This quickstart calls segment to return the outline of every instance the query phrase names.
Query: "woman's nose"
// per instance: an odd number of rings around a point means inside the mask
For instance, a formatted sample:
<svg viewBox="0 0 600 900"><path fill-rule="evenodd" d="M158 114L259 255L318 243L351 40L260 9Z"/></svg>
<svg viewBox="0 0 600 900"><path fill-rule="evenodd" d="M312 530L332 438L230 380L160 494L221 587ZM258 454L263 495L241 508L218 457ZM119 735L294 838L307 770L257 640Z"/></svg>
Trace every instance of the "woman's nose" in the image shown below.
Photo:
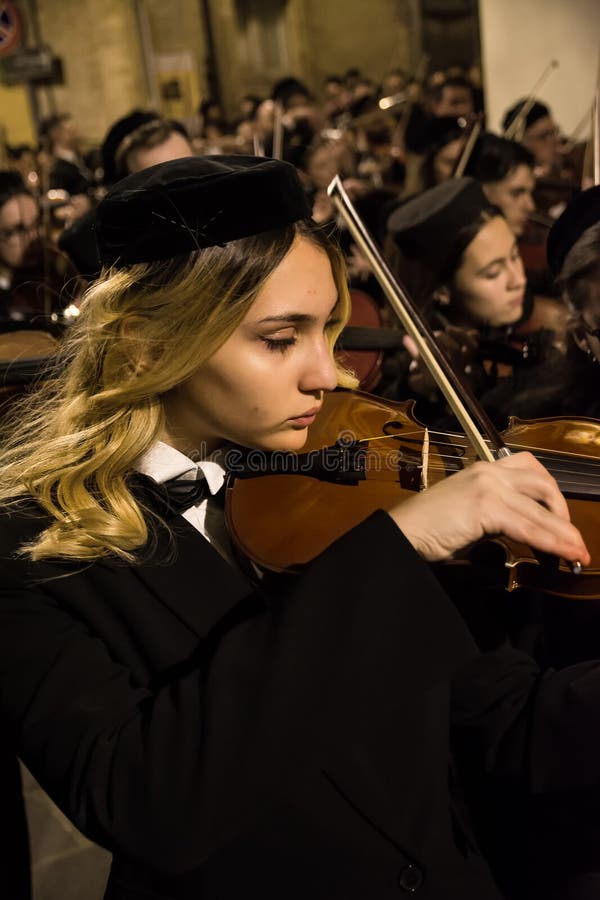
<svg viewBox="0 0 600 900"><path fill-rule="evenodd" d="M334 390L338 382L337 368L334 361L332 351L327 341L323 340L311 347L300 381L301 391L327 391Z"/></svg>
<svg viewBox="0 0 600 900"><path fill-rule="evenodd" d="M516 259L511 261L509 267L509 288L520 288L525 286L526 280L525 272L522 260L519 255Z"/></svg>

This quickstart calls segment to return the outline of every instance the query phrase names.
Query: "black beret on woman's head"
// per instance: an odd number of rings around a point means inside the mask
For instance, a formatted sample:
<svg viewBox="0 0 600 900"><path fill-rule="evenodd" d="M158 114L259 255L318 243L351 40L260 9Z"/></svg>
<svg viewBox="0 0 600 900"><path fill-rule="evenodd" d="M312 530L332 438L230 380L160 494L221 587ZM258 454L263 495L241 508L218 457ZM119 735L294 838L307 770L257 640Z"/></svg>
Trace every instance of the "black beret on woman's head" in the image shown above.
<svg viewBox="0 0 600 900"><path fill-rule="evenodd" d="M97 207L97 239L101 261L105 265L123 268L131 264L164 260L212 246L221 246L231 241L284 227L311 215L311 209L295 168L287 163L270 158L242 156L206 156L177 159L154 166L131 175L116 184Z"/></svg>

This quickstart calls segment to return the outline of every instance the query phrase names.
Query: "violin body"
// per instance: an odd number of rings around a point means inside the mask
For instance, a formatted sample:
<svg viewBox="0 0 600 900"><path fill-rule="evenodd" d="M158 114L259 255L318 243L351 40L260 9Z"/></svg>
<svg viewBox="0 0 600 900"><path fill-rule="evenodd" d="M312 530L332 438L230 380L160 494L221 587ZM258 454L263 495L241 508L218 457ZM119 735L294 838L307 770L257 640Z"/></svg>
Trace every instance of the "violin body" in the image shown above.
<svg viewBox="0 0 600 900"><path fill-rule="evenodd" d="M524 321L507 338L505 342L480 340L477 351L477 357L488 375L494 375L495 381L514 376L514 369L533 367L545 361L553 350L564 352L566 346L568 313L562 301L554 298L536 294L533 299L532 311L529 317Z"/></svg>
<svg viewBox="0 0 600 900"><path fill-rule="evenodd" d="M464 435L432 433L414 418L412 401L397 403L358 392L338 391L327 395L316 423L312 426L306 446L300 454L277 454L279 474L270 474L269 454L255 452L250 470L231 474L226 493L226 514L231 538L241 554L265 570L293 573L377 509L387 509L477 460ZM529 450L540 456L557 478L567 496L572 520L581 529L593 560L583 575L574 575L567 562L541 558L528 547L498 538L505 551L509 590L524 586L540 589L548 593L581 598L600 599L600 478L596 497L590 487L600 449L600 422L589 419L570 420L554 418L529 422L513 419L503 436L509 448Z"/></svg>
<svg viewBox="0 0 600 900"><path fill-rule="evenodd" d="M554 220L547 217L547 223L538 215L532 215L527 220L523 233L518 240L518 247L525 269L530 277L532 273L539 274L545 272L547 268L547 237Z"/></svg>

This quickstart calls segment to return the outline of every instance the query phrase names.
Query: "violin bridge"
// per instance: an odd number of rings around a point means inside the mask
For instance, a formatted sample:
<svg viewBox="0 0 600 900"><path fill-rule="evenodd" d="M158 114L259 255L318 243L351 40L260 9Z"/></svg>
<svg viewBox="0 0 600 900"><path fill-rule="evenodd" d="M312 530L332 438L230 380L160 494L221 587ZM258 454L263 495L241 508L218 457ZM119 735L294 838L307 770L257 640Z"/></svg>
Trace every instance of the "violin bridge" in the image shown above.
<svg viewBox="0 0 600 900"><path fill-rule="evenodd" d="M429 432L427 428L425 428L422 442L421 461L421 479L420 490L423 491L427 489L428 485L428 473L429 451Z"/></svg>

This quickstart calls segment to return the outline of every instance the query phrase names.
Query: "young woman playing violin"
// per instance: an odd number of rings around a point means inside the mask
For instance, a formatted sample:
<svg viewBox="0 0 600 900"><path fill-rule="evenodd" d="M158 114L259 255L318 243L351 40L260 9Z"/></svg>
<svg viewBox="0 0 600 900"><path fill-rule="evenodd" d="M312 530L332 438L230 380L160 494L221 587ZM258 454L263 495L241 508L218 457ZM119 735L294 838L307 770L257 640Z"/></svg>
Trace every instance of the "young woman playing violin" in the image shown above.
<svg viewBox="0 0 600 900"><path fill-rule="evenodd" d="M151 898L391 898L414 892L429 898L501 897L475 845L455 775L447 769L456 737L482 767L540 792L599 780L599 740L586 734L588 708L600 691L600 665L542 679L533 661L506 646L482 656L428 566L488 534L502 534L568 560L590 561L582 537L568 520L565 502L549 474L528 454L475 465L352 529L294 577L249 580L230 545L219 500L225 448L232 445L263 451L300 451L327 392L352 379L337 368L331 350L349 312L344 274L337 251L312 223L296 171L286 163L246 156L174 160L130 176L113 188L98 208L98 242L105 270L85 296L79 319L66 339L62 370L18 414L2 454L2 585L0 597L0 706L6 741L79 828L115 854L106 898Z"/></svg>
<svg viewBox="0 0 600 900"><path fill-rule="evenodd" d="M399 207L388 219L389 245L394 243L400 254L394 265L439 334L439 340L470 381L482 404L486 406L486 394L499 380L508 379L513 390L535 377L532 367L557 351L555 346L561 325L560 305L541 327L532 328L533 298L528 291L526 278L515 235L499 209L488 201L479 183L469 178L461 178L444 183ZM419 412L429 418L444 418L445 414L431 377L416 361L416 349L408 338L407 348L415 360L407 376L402 374L391 390L397 396L431 397L430 406L423 406Z"/></svg>

